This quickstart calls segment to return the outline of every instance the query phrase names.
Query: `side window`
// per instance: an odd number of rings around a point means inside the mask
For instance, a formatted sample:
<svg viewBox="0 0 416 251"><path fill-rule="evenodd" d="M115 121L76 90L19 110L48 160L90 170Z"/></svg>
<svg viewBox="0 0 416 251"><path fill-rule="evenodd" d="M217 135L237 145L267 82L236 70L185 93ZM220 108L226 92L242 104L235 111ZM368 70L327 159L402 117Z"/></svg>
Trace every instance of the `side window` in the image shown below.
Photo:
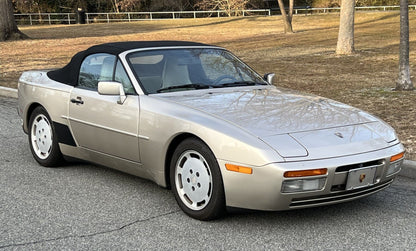
<svg viewBox="0 0 416 251"><path fill-rule="evenodd" d="M78 82L78 87L93 90L97 90L99 80L100 81L112 81L113 77L114 69L116 58L114 55L103 53L96 54L92 54L85 58L81 65Z"/></svg>
<svg viewBox="0 0 416 251"><path fill-rule="evenodd" d="M125 70L120 61L119 59L117 62L114 78L115 81L118 82L122 84L124 88L125 94L135 94L135 91L129 78Z"/></svg>

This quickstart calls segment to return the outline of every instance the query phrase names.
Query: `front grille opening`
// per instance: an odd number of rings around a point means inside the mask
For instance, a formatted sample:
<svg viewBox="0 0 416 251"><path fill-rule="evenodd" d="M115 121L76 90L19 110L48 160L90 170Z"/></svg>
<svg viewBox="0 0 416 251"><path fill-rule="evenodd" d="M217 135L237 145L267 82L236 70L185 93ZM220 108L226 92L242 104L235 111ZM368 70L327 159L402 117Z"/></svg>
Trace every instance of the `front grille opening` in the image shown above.
<svg viewBox="0 0 416 251"><path fill-rule="evenodd" d="M338 184L340 185L335 185L331 187L331 192L338 191L344 191L346 188L346 184Z"/></svg>
<svg viewBox="0 0 416 251"><path fill-rule="evenodd" d="M373 161L369 161L369 162L355 164L342 166L337 167L335 172L337 173L340 172L347 172L354 169L357 169L372 166L381 165L385 162L382 160L377 160Z"/></svg>

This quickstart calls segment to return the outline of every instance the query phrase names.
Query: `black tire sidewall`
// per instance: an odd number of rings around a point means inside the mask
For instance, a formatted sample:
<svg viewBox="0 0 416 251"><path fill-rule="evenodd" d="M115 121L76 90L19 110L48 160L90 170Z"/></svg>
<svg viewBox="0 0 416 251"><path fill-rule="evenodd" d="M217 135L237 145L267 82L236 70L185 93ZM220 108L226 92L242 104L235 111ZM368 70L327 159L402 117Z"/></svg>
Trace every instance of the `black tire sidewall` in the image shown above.
<svg viewBox="0 0 416 251"><path fill-rule="evenodd" d="M31 151L33 156L37 162L43 166L48 167L55 167L62 163L63 159L59 146L53 123L53 122L50 117L46 110L46 109L41 106L36 107L31 114L29 121L29 131L28 136L30 148ZM44 115L47 119L51 127L52 133L52 146L51 151L49 155L46 159L42 159L38 157L34 150L31 137L32 137L32 128L34 119L39 115Z"/></svg>
<svg viewBox="0 0 416 251"><path fill-rule="evenodd" d="M177 202L182 210L191 217L200 220L212 220L221 217L225 212L225 198L222 177L218 164L214 155L207 145L201 141L195 138L189 138L180 143L174 152L170 167L170 178L171 186ZM178 194L176 186L176 179L175 174L176 164L180 156L187 150L194 150L201 154L207 162L212 176L212 194L209 202L202 210L194 210L187 207L182 201Z"/></svg>

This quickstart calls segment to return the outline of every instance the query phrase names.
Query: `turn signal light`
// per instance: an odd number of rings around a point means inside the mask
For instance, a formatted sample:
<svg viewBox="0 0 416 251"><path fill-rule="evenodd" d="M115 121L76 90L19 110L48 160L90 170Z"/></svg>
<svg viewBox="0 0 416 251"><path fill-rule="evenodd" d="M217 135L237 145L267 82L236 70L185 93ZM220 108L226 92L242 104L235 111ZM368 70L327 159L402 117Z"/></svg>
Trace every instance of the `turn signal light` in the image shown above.
<svg viewBox="0 0 416 251"><path fill-rule="evenodd" d="M227 170L232 171L233 171L246 174L252 174L253 171L252 168L241 166L230 164L225 164Z"/></svg>
<svg viewBox="0 0 416 251"><path fill-rule="evenodd" d="M400 153L395 155L390 158L390 162L393 162L400 159L404 157L404 152Z"/></svg>
<svg viewBox="0 0 416 251"><path fill-rule="evenodd" d="M284 173L284 177L288 178L295 177L304 177L308 176L325 175L327 172L327 168L323 168L321 169L306 170L296 171L288 171Z"/></svg>

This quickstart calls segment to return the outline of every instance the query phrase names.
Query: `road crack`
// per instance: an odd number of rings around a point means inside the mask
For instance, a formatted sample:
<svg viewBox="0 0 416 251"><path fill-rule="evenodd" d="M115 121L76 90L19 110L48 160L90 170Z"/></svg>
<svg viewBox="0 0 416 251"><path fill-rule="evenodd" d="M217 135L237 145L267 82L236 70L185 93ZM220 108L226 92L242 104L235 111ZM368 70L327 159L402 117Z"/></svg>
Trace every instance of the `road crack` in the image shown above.
<svg viewBox="0 0 416 251"><path fill-rule="evenodd" d="M136 224L145 222L164 217L170 215L174 214L180 211L181 210L174 210L176 211L172 211L165 213L149 217L144 219L140 219L130 222L119 227L103 231L101 231L89 234L73 235L64 236L41 240L21 243L12 244L8 244L0 246L0 249L15 247L20 247L24 246L33 245L49 242L58 241L66 239L77 238L87 238L110 233L119 231Z"/></svg>

